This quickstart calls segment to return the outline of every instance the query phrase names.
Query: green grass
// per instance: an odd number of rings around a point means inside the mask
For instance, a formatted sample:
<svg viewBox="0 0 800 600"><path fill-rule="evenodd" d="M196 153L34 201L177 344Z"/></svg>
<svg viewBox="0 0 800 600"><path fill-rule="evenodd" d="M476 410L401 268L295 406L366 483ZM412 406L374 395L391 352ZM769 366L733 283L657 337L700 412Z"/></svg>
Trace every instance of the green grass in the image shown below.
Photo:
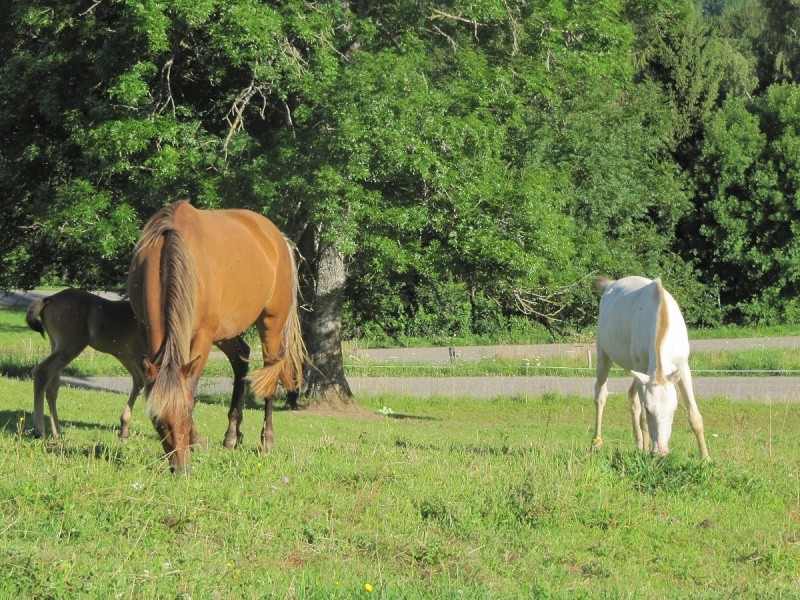
<svg viewBox="0 0 800 600"><path fill-rule="evenodd" d="M275 416L276 446L266 458L255 451L262 415L253 402L244 417L244 447L228 452L219 445L226 425L226 397L201 397L194 418L211 447L193 453L191 477L171 477L141 403L135 410L131 438L125 445L116 440L115 428L125 395L62 388L59 406L65 437L44 442L30 438L31 382L0 377L0 547L0 597L271 598L577 598L619 597L796 598L800 584L800 424L796 405L748 405L718 399L702 403L712 464L698 462L696 445L682 409L676 418L671 457L659 461L633 452L625 398L613 394L607 406L603 448L593 455L589 450L594 409L590 398L554 396L476 400L383 396L358 399L375 419L280 411ZM393 409L391 418L376 414L383 406Z"/></svg>
<svg viewBox="0 0 800 600"><path fill-rule="evenodd" d="M690 337L693 339L721 339L755 337L771 337L794 336L800 335L800 324L785 324L785 325L751 327L722 326L714 328L700 329L695 328L690 330Z"/></svg>
<svg viewBox="0 0 800 600"><path fill-rule="evenodd" d="M169 477L155 433L138 403L128 444L117 442L115 428L126 396L62 388L59 409L65 436L59 441L30 439L32 386L25 373L48 353L48 343L26 328L20 311L0 311L0 364L7 377L0 377L0 544L0 597L433 598L718 597L797 598L800 581L800 423L796 405L744 405L717 399L702 403L713 464L701 464L682 408L676 419L672 456L659 461L633 452L625 398L610 397L602 451L588 452L594 410L590 399L549 395L540 398L468 399L418 399L388 396L359 398L374 420L277 411L275 448L268 458L255 452L262 415L253 401L245 414L243 448L228 453L218 445L224 431L227 397L202 397L194 414L201 432L209 437L211 448L193 453L191 478ZM800 360L792 350L694 355L692 368L794 368ZM511 360L433 365L442 374L530 374L534 366ZM126 374L114 359L89 350L70 367L74 374ZM212 361L205 375L229 375L226 361ZM376 374L387 374L385 366L367 365ZM377 414L384 406L393 410L389 418ZM404 374L421 374L413 364Z"/></svg>

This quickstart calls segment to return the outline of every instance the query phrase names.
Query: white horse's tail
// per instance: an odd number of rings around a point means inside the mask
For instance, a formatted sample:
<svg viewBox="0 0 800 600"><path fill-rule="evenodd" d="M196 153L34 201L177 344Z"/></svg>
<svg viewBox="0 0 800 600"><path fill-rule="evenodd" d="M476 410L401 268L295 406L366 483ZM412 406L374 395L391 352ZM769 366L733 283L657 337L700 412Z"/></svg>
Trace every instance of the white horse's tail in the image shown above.
<svg viewBox="0 0 800 600"><path fill-rule="evenodd" d="M608 286L612 284L615 281L607 278L607 277L602 276L595 279L594 284L595 289L601 293L605 291Z"/></svg>

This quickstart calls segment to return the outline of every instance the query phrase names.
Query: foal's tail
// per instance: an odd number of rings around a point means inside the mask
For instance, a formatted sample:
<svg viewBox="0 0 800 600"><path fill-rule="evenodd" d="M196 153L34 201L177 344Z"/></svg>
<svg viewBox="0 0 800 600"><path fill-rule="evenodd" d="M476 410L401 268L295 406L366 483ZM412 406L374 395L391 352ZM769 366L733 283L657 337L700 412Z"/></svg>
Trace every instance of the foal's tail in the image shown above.
<svg viewBox="0 0 800 600"><path fill-rule="evenodd" d="M298 391L302 388L303 380L303 365L309 358L302 336L301 325L299 315L299 280L295 258L295 251L290 241L285 239L291 263L292 280L291 285L291 294L292 298L288 316L282 332L282 355L275 364L267 365L251 375L251 387L256 397L266 398L272 396L276 390L277 383L279 379L287 391Z"/></svg>
<svg viewBox="0 0 800 600"><path fill-rule="evenodd" d="M46 298L40 298L33 302L27 311L26 318L27 325L33 330L39 332L45 338L45 331L43 323L41 319L41 314L43 311L46 304Z"/></svg>

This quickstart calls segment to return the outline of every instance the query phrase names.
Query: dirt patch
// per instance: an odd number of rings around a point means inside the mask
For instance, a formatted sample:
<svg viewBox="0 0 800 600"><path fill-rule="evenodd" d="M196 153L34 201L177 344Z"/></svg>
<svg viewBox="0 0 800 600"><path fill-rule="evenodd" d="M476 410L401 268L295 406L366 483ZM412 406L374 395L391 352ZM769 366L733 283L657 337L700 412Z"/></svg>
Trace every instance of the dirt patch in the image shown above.
<svg viewBox="0 0 800 600"><path fill-rule="evenodd" d="M323 401L307 404L303 404L302 398L297 412L314 416L331 417L341 417L351 419L370 421L380 420L382 416L373 412L366 410L354 401L346 402L327 402Z"/></svg>

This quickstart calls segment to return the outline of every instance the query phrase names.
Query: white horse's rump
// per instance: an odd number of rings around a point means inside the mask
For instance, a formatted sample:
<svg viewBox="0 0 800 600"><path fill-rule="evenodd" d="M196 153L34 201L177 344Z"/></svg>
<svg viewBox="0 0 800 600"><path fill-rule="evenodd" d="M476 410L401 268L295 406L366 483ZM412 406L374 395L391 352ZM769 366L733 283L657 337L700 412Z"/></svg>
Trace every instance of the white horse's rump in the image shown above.
<svg viewBox="0 0 800 600"><path fill-rule="evenodd" d="M647 433L651 439L654 452L665 455L670 451L668 447L677 400L676 383L688 409L689 422L696 436L702 459L709 459L704 437L703 421L694 397L688 361L690 350L686 326L678 305L670 294L662 287L660 279L652 280L636 276L630 276L614 281L600 279L595 284L602 292L597 329L597 359L595 392L596 426L593 444L597 448L601 443L602 415L608 393L606 384L611 365L615 363L632 372L634 379L628 391L635 442L642 452L647 452Z"/></svg>

